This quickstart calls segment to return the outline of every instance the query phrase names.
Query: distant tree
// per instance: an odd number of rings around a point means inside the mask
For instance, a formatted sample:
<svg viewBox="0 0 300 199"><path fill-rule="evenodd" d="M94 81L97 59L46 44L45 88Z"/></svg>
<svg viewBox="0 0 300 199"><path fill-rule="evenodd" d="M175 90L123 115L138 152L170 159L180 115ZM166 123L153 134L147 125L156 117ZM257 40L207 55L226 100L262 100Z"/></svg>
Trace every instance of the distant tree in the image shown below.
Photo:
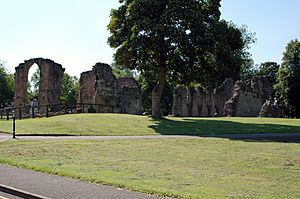
<svg viewBox="0 0 300 199"><path fill-rule="evenodd" d="M282 63L277 74L277 82L275 86L276 92L280 105L285 108L287 115L291 117L300 117L300 60L300 42L296 39L289 42L286 47L285 51L283 54Z"/></svg>
<svg viewBox="0 0 300 199"><path fill-rule="evenodd" d="M38 97L39 91L40 75L40 70L38 67L35 72L32 75L30 79L30 82L28 84L28 96L29 100L34 97Z"/></svg>
<svg viewBox="0 0 300 199"><path fill-rule="evenodd" d="M225 21L220 21L220 0L174 0L170 1L164 0L120 0L120 8L111 10L111 18L108 27L111 34L108 40L110 46L117 49L115 55L115 59L117 64L125 68L136 69L143 75L151 75L156 83L152 91L151 107L152 115L156 117L160 117L162 113L160 106L161 98L167 77L172 82L187 85L195 81L207 84L218 80L220 73L225 77L234 74L239 74L239 68L242 62L241 53L245 45L243 40L241 31Z"/></svg>
<svg viewBox="0 0 300 199"><path fill-rule="evenodd" d="M60 102L63 103L76 103L76 94L79 89L79 81L77 77L75 76L70 76L69 74L65 73L64 74L62 84L62 89L60 98ZM38 97L39 93L40 72L40 71L39 67L33 74L29 83L28 88L29 99L34 97Z"/></svg>
<svg viewBox="0 0 300 199"><path fill-rule="evenodd" d="M111 65L112 71L117 78L122 77L134 77L135 75L134 71L127 68L123 68L119 66L114 62Z"/></svg>
<svg viewBox="0 0 300 199"><path fill-rule="evenodd" d="M0 59L0 107L4 107L9 104L13 102L14 92L14 76L13 74L9 74L7 70L6 70L4 66L4 61L3 63Z"/></svg>
<svg viewBox="0 0 300 199"><path fill-rule="evenodd" d="M75 76L70 76L69 74L65 73L64 74L62 84L62 92L60 98L60 102L63 103L73 104L76 103L76 94L79 89L79 81L77 77Z"/></svg>
<svg viewBox="0 0 300 199"><path fill-rule="evenodd" d="M278 63L274 62L265 62L261 64L256 75L261 76L267 76L269 80L272 85L276 82L276 73L278 72L280 65Z"/></svg>

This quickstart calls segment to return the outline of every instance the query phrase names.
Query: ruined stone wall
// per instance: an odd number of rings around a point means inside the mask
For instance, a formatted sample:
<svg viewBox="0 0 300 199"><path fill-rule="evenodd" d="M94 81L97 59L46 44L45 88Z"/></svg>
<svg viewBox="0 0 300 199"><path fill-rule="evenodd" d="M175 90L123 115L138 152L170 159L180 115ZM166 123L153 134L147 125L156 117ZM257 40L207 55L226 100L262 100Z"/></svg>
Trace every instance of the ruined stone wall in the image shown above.
<svg viewBox="0 0 300 199"><path fill-rule="evenodd" d="M108 107L116 107L117 97L116 89L117 83L116 78L112 72L112 70L110 66L106 64L98 63L93 67L93 71L95 72L96 78L96 82L95 89L96 87L95 94L95 99L94 103L97 104L107 105L108 111L109 112L113 112L113 109Z"/></svg>
<svg viewBox="0 0 300 199"><path fill-rule="evenodd" d="M126 78L121 78L117 79L117 107L120 107L119 111L123 113L134 114L142 114L142 98L140 86L137 81L132 78L130 78L124 77Z"/></svg>
<svg viewBox="0 0 300 199"><path fill-rule="evenodd" d="M261 102L262 104L265 103L266 100L269 99L270 94L271 96L272 89L271 84L267 77L265 76L260 76L258 77L254 77L251 81L251 88L254 93L256 93L260 94L262 102Z"/></svg>
<svg viewBox="0 0 300 199"><path fill-rule="evenodd" d="M96 87L96 76L94 72L95 71L87 71L89 72L85 72L81 73L81 76L79 81L80 85L80 89L78 103L94 104L95 98L94 100Z"/></svg>
<svg viewBox="0 0 300 199"><path fill-rule="evenodd" d="M226 79L223 84L214 90L210 88L205 90L201 88L187 88L183 87L177 88L174 91L173 100L174 98L172 113L174 116L197 117L227 116L258 116L262 105L269 96L270 94L270 84L266 77L260 77L252 80L251 88L247 88L241 81L237 81L234 85L233 79Z"/></svg>
<svg viewBox="0 0 300 199"><path fill-rule="evenodd" d="M240 81L237 81L235 85L233 97L225 103L224 112L224 116L230 116L253 117L258 117L262 106L267 99L269 99L269 97L271 93L270 83L267 77L256 77L251 80L251 88L247 89L245 85Z"/></svg>
<svg viewBox="0 0 300 199"><path fill-rule="evenodd" d="M61 94L61 86L63 78L64 71L65 69L59 64L49 59L38 58L27 60L16 67L15 82L15 89L14 104L15 108L24 107L26 104L27 93L28 79L28 74L29 70L33 64L37 64L40 70L39 97L38 95L39 104L40 106L45 105L54 104L59 104L59 98Z"/></svg>
<svg viewBox="0 0 300 199"><path fill-rule="evenodd" d="M225 103L224 116L230 116L251 117L258 117L262 106L261 100L262 102L262 97L258 94L253 92L245 91L240 91L239 93L235 93L235 95L229 100Z"/></svg>
<svg viewBox="0 0 300 199"><path fill-rule="evenodd" d="M218 116L224 116L224 112L225 102L229 100L233 95L234 89L234 83L233 79L229 79L231 78L227 79L226 79L223 84L219 87L215 89L214 94L215 102L215 106L216 112Z"/></svg>
<svg viewBox="0 0 300 199"><path fill-rule="evenodd" d="M80 83L80 87L78 103L82 103L97 104L95 112L113 112L117 113L138 114L142 114L142 100L140 87L137 81L132 78L121 78L117 79L113 73L111 68L108 64L98 63L94 66L92 71L85 72L81 74Z"/></svg>
<svg viewBox="0 0 300 199"><path fill-rule="evenodd" d="M233 79L227 79L221 86L215 89L210 88L205 90L202 88L193 88L179 87L174 90L172 115L177 116L182 116L189 117L187 116L198 117L211 117L217 114L219 116L223 116L223 111L225 103L232 96L233 92Z"/></svg>

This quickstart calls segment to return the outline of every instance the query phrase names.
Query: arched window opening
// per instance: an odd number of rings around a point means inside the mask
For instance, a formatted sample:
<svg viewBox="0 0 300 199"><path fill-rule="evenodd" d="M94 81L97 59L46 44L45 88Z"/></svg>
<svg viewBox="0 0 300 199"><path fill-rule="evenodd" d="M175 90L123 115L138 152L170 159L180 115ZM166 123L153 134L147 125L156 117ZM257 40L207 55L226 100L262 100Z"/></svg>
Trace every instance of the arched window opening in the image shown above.
<svg viewBox="0 0 300 199"><path fill-rule="evenodd" d="M30 68L28 72L28 79L27 96L27 102L29 102L33 100L34 99L38 99L39 92L40 76L40 69L38 65L37 64L33 64Z"/></svg>

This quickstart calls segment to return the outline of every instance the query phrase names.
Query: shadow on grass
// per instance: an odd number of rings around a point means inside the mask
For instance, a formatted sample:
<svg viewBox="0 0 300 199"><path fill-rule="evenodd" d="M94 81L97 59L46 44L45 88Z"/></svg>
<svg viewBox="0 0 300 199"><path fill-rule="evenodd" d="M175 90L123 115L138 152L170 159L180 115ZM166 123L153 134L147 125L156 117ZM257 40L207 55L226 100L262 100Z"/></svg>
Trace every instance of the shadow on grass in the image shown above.
<svg viewBox="0 0 300 199"><path fill-rule="evenodd" d="M152 118L156 124L148 127L153 129L158 133L162 135L185 135L206 137L225 138L236 140L250 141L273 142L283 142L300 143L300 126L295 126L276 124L266 124L244 123L229 121L218 120L184 119L181 121L177 121L166 119L168 118L160 119Z"/></svg>

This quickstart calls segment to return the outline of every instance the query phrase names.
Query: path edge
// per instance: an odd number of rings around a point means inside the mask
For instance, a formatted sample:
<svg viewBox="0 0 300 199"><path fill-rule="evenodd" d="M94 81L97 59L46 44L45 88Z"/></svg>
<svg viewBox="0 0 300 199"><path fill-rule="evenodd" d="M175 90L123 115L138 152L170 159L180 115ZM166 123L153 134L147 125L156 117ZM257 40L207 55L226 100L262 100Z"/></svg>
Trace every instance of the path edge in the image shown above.
<svg viewBox="0 0 300 199"><path fill-rule="evenodd" d="M8 194L9 194L23 198L30 199L50 199L52 198L42 196L37 194L32 193L30 192L15 188L11 187L6 185L0 184L0 191L4 192Z"/></svg>

